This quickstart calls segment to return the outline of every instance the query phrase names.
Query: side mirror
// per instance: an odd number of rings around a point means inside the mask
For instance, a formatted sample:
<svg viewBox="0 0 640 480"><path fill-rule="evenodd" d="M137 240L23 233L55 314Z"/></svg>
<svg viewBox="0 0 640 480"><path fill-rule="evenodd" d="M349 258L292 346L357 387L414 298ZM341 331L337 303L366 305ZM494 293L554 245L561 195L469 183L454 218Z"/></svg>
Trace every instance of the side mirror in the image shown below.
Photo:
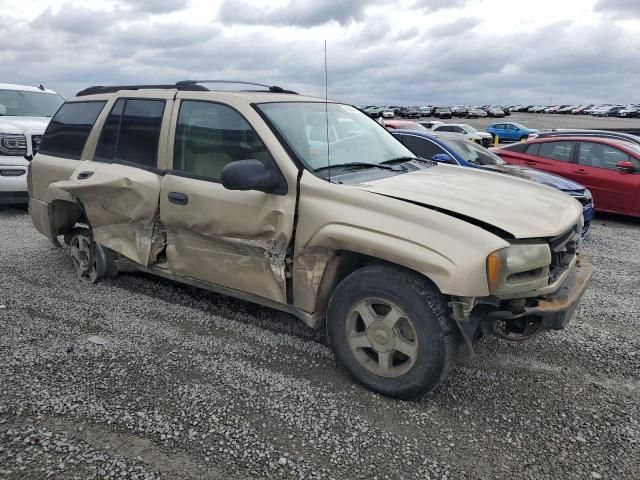
<svg viewBox="0 0 640 480"><path fill-rule="evenodd" d="M452 158L449 155L445 153L441 153L439 154L435 154L432 158L432 160L440 163L444 163L453 164L454 162Z"/></svg>
<svg viewBox="0 0 640 480"><path fill-rule="evenodd" d="M229 190L236 190L243 191L252 190L261 191L267 193L279 193L281 182L280 175L272 170L267 169L263 163L254 159L245 159L231 162L224 167L221 174L221 180L224 187Z"/></svg>
<svg viewBox="0 0 640 480"><path fill-rule="evenodd" d="M616 163L616 167L622 171L631 172L633 172L637 170L636 166L633 162L629 161L623 161Z"/></svg>

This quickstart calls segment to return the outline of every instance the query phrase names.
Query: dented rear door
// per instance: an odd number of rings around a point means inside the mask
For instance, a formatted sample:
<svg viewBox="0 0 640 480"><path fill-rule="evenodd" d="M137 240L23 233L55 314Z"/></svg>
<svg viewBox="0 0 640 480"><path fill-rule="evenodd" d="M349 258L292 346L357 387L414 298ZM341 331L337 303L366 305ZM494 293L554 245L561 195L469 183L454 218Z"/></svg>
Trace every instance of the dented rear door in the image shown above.
<svg viewBox="0 0 640 480"><path fill-rule="evenodd" d="M166 165L166 138L175 92L155 91L145 91L122 97L110 102L110 110L99 135L95 136L92 148L93 161L80 162L68 181L57 182L56 187L68 193L82 205L90 223L95 241L144 266L154 263L165 242L158 221L159 200L163 171Z"/></svg>
<svg viewBox="0 0 640 480"><path fill-rule="evenodd" d="M290 187L285 195L275 195L254 191L228 191L220 182L220 174L225 165L232 161L251 158L260 160L272 168L278 168L268 145L276 138L263 138L268 132L257 133L251 123L263 121L246 103L233 106L198 99L196 92L183 92L179 96L192 96L175 104L169 150L173 155L173 168L164 175L160 199L160 216L167 239L166 257L171 270L182 275L283 303L287 301L286 292L285 259L292 235L295 205L295 187Z"/></svg>
<svg viewBox="0 0 640 480"><path fill-rule="evenodd" d="M147 266L153 261L152 249L154 229L157 215L161 178L158 174L142 169L124 165L93 162L80 162L70 180L58 183L56 187L67 192L82 205L92 228L93 237L95 241L113 250L138 263Z"/></svg>

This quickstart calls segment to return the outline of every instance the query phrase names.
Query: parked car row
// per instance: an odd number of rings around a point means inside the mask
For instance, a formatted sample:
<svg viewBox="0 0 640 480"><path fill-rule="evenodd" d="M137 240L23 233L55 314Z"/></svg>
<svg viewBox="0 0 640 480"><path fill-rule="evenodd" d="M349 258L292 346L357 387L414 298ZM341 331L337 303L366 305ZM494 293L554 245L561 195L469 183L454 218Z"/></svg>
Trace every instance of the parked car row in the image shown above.
<svg viewBox="0 0 640 480"><path fill-rule="evenodd" d="M491 117L500 118L511 114L505 107L488 105L482 106L457 106L453 107L445 106L430 106L417 106L405 107L391 106L387 107L375 106L367 106L359 108L365 113L373 118L391 118L414 119L433 117L444 119L450 119L454 117L469 118L478 118Z"/></svg>
<svg viewBox="0 0 640 480"><path fill-rule="evenodd" d="M594 116L607 117L634 118L640 118L640 104L617 105L605 104L588 104L578 105L565 104L561 105L528 105L530 106L518 105L507 107L512 112L519 112L557 114L590 115Z"/></svg>
<svg viewBox="0 0 640 480"><path fill-rule="evenodd" d="M558 114L589 115L607 117L632 118L640 118L640 104L615 105L609 104L584 104L580 105L566 104L558 105L516 105L504 106L500 105L466 106L462 105L450 106L390 106L386 107L376 106L370 106L362 107L361 110L373 118L392 118L415 119L430 117L443 118L459 117L464 118L482 118L486 117L501 118L509 115L513 112L518 112Z"/></svg>
<svg viewBox="0 0 640 480"><path fill-rule="evenodd" d="M483 131L479 131L475 128L467 124L461 123L448 123L438 120L431 120L427 121L423 120L416 121L408 120L397 120L382 120L381 123L391 130L401 129L410 130L430 130L436 132L446 132L460 135L481 145L487 148L492 146L497 142L522 141L539 134L538 130L528 128L516 122L503 122L491 124Z"/></svg>

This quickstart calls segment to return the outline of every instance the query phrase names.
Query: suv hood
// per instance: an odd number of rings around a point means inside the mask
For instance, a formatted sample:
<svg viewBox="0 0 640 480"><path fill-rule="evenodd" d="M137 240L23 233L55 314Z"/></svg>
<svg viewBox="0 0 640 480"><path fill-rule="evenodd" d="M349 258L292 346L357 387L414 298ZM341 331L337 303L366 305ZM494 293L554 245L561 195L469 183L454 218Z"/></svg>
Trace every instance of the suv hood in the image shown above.
<svg viewBox="0 0 640 480"><path fill-rule="evenodd" d="M557 236L566 231L579 220L582 214L582 207L576 200L557 190L531 182L510 176L501 175L476 169L444 165L438 165L427 169L352 185L362 190L448 211L471 218L498 228L511 234L516 238L536 238Z"/></svg>
<svg viewBox="0 0 640 480"><path fill-rule="evenodd" d="M494 165L483 167L487 170L499 173L503 173L509 175L549 186L567 192L571 192L584 193L585 187L571 180L553 174L538 170L514 165Z"/></svg>
<svg viewBox="0 0 640 480"><path fill-rule="evenodd" d="M29 117L7 116L0 116L0 133L17 134L23 134L28 131L29 131L35 134L43 134L50 120L50 117Z"/></svg>

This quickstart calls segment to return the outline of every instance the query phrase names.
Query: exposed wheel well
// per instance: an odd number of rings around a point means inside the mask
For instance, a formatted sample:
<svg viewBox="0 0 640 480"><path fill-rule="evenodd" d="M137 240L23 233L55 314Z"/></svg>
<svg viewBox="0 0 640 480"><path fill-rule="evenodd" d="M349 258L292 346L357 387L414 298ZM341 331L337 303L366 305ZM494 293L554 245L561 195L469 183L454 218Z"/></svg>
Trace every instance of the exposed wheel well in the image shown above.
<svg viewBox="0 0 640 480"><path fill-rule="evenodd" d="M352 273L361 268L372 265L386 265L392 268L405 270L426 279L438 289L437 285L430 279L421 273L403 266L364 254L347 250L338 250L328 263L325 269L316 300L316 311L314 316L322 318L322 326L323 328L326 320L326 313L329 301L333 292L339 283Z"/></svg>
<svg viewBox="0 0 640 480"><path fill-rule="evenodd" d="M69 232L76 224L81 223L88 224L88 221L82 206L76 203L62 200L55 200L52 202L53 214L53 223L56 235L63 235Z"/></svg>

